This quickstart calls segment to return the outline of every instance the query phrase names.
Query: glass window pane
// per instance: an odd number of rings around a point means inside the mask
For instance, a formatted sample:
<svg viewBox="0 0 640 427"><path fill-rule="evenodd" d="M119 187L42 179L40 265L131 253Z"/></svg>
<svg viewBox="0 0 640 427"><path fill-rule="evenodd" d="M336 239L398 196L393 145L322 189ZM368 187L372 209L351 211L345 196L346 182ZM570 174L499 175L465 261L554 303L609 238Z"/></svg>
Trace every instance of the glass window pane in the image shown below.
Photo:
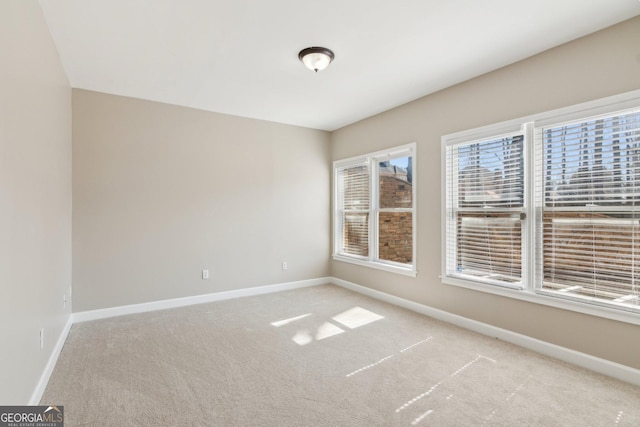
<svg viewBox="0 0 640 427"><path fill-rule="evenodd" d="M345 213L343 216L343 240L344 244L343 246L344 252L348 254L367 257L369 252L368 249L368 221L369 213Z"/></svg>
<svg viewBox="0 0 640 427"><path fill-rule="evenodd" d="M458 146L457 151L458 189L459 207L523 207L524 196L523 135Z"/></svg>
<svg viewBox="0 0 640 427"><path fill-rule="evenodd" d="M388 261L392 261L400 263L411 264L413 255L412 230L412 214L409 212L379 212L379 259Z"/></svg>
<svg viewBox="0 0 640 427"><path fill-rule="evenodd" d="M640 223L631 213L623 214L569 212L566 213L545 213L543 224L543 236L545 243L543 250L543 289L561 292L564 296L587 297L611 301L638 308L640 304L640 294L637 289L640 282L640 272L637 267L636 253L640 253Z"/></svg>
<svg viewBox="0 0 640 427"><path fill-rule="evenodd" d="M412 157L402 157L379 163L379 206L381 209L390 208L412 208L413 193L412 186L413 177L412 176Z"/></svg>
<svg viewBox="0 0 640 427"><path fill-rule="evenodd" d="M519 216L508 213L501 213L483 214L470 213L458 215L457 224L457 272L463 274L485 279L495 280L507 283L518 283L522 281L522 256L521 251L522 221Z"/></svg>
<svg viewBox="0 0 640 427"><path fill-rule="evenodd" d="M369 210L369 173L366 166L356 166L342 169L339 173L339 195L343 206L345 210Z"/></svg>
<svg viewBox="0 0 640 427"><path fill-rule="evenodd" d="M627 114L601 118L543 129L544 149L544 170L545 188L544 199L546 207L557 207L630 206L640 201L640 189L638 185L640 178L640 111Z"/></svg>

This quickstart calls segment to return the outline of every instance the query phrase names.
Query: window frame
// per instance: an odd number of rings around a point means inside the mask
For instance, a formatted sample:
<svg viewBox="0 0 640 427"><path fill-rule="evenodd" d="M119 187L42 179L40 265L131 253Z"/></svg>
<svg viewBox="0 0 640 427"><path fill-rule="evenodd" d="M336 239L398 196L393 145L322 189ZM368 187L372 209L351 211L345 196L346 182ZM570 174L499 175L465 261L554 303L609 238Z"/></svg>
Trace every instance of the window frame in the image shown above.
<svg viewBox="0 0 640 427"><path fill-rule="evenodd" d="M604 305L595 301L567 299L546 292L538 286L538 273L536 269L536 232L542 210L536 207L535 180L535 170L536 130L559 123L591 118L592 117L640 107L640 90L634 91L504 122L442 136L441 141L441 165L442 169L441 180L441 283L549 306L638 325L640 325L640 309L629 309L608 304ZM523 234L527 241L523 254L523 289L510 288L448 275L447 254L447 232L449 212L447 186L447 147L475 140L488 139L511 133L525 128L524 154L525 158L525 213L528 220Z"/></svg>
<svg viewBox="0 0 640 427"><path fill-rule="evenodd" d="M483 284L521 290L528 276L528 266L527 257L530 238L529 227L530 220L529 207L531 196L527 193L528 185L528 166L527 161L528 157L526 141L531 130L527 124L515 124L509 123L489 127L479 132L466 133L446 141L443 146L442 164L443 178L442 201L443 210L442 249L443 259L442 276ZM451 147L469 145L516 137L523 136L523 154L525 159L523 166L523 176L524 198L522 207L497 208L488 210L493 213L504 213L511 212L525 215L521 220L521 251L522 255L521 272L521 282L511 284L490 279L485 279L455 272L451 273L451 266L446 254L457 254L456 249L451 247L452 239L449 235L450 228L456 233L457 226L450 225L449 221L453 215L457 219L457 214L469 211L481 211L477 208L471 209L452 205L452 198L448 197L449 193L448 177L450 172L447 168L449 157L446 150ZM457 244L457 235L455 240Z"/></svg>
<svg viewBox="0 0 640 427"><path fill-rule="evenodd" d="M417 277L417 172L416 144L415 142L371 153L339 160L333 161L333 241L332 258L337 261L341 261L413 277ZM369 172L369 189L368 256L353 255L342 252L343 242L342 235L343 227L341 203L339 199L340 195L338 174L340 170L346 167L353 167L365 164ZM380 237L379 222L379 212L411 212L412 220L412 262L408 264L387 260L379 259L379 241ZM379 163L385 161L404 157L411 157L412 165L412 208L380 208L380 180Z"/></svg>

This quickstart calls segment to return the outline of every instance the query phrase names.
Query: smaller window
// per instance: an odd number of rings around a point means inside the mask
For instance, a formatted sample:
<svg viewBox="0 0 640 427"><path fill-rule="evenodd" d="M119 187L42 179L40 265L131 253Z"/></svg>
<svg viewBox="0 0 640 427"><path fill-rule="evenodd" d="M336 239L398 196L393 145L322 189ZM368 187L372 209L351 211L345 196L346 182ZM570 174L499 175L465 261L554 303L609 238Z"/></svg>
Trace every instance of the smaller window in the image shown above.
<svg viewBox="0 0 640 427"><path fill-rule="evenodd" d="M334 163L334 259L415 276L415 239L416 233L415 194L415 144L404 146Z"/></svg>

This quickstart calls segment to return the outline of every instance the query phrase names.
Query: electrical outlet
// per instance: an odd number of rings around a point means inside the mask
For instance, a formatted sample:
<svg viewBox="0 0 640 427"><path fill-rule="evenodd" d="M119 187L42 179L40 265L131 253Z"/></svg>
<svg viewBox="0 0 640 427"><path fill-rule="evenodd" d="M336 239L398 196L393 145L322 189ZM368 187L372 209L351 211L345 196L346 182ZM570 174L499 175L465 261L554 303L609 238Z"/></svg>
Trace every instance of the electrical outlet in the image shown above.
<svg viewBox="0 0 640 427"><path fill-rule="evenodd" d="M202 279L204 280L209 279L209 270L205 270L207 269L203 270L202 271Z"/></svg>
<svg viewBox="0 0 640 427"><path fill-rule="evenodd" d="M285 270L287 270L288 266L288 265L287 261L283 261L282 264L282 268L283 272Z"/></svg>
<svg viewBox="0 0 640 427"><path fill-rule="evenodd" d="M44 346L44 328L41 328L40 331L40 350L43 350Z"/></svg>

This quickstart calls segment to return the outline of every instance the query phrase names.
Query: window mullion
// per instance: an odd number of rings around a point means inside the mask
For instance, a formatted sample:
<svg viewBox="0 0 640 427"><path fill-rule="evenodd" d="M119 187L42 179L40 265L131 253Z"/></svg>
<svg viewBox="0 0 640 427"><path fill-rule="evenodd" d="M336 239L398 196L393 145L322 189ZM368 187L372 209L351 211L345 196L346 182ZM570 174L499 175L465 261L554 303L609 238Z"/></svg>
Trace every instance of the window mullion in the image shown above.
<svg viewBox="0 0 640 427"><path fill-rule="evenodd" d="M370 199L370 224L369 222L370 229L369 252L370 260L379 260L379 249L378 245L379 237L379 214L378 210L379 206L379 173L377 161L374 157L369 159L370 177L370 193L372 196Z"/></svg>
<svg viewBox="0 0 640 427"><path fill-rule="evenodd" d="M535 289L535 242L537 218L536 213L535 174L535 160L534 127L532 122L524 124L524 144L523 155L525 156L524 169L524 201L525 227L523 231L522 254L522 263L523 285L525 290L532 291Z"/></svg>

